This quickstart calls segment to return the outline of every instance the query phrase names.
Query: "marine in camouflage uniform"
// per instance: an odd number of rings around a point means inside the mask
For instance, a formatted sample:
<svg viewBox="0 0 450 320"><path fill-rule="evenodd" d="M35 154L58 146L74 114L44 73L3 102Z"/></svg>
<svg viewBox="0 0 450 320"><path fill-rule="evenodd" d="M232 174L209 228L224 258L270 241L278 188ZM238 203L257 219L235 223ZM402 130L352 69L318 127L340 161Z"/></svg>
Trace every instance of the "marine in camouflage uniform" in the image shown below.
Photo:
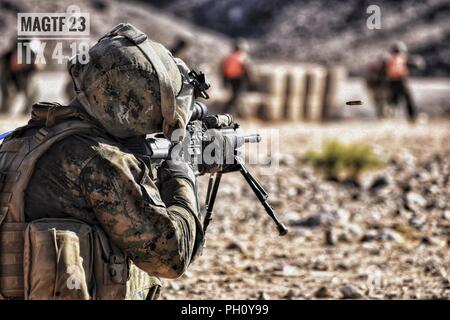
<svg viewBox="0 0 450 320"><path fill-rule="evenodd" d="M78 97L69 104L83 119L96 127L95 134L80 133L72 135L54 144L38 161L25 193L25 213L27 222L45 218L75 218L93 225L100 225L113 243L142 270L153 276L172 278L179 277L200 253L204 239L200 218L195 177L188 163L171 160L164 161L154 177L148 157L133 154L127 146L127 141L153 133L162 131L169 138L174 130L184 130L190 117L193 101L193 88L188 79L188 69L182 61L174 59L163 46L150 40L141 32L129 24L120 24L89 50L90 62L82 65L76 57L70 62L68 67ZM29 128L25 135L34 134L38 128Z"/></svg>
<svg viewBox="0 0 450 320"><path fill-rule="evenodd" d="M73 217L92 224L100 224L113 242L127 254L136 265L151 275L169 278L175 278L181 275L199 251L203 237L198 216L194 179L187 176L186 171L176 174L165 166L159 170L159 190L152 180L154 179L146 163L138 157L130 153L119 143L106 136L87 137L82 135L75 135L65 139L50 149L37 163L34 174L27 189L25 198L26 216L28 221L44 218L62 218Z"/></svg>

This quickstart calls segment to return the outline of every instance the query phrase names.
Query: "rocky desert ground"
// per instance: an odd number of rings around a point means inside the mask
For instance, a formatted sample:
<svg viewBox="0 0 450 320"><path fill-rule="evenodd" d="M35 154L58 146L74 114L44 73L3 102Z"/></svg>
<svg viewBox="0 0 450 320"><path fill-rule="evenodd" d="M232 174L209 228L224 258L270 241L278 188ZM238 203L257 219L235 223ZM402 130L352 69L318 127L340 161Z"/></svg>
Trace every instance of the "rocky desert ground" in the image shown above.
<svg viewBox="0 0 450 320"><path fill-rule="evenodd" d="M279 237L272 223L251 191L238 173L228 174L223 179L215 208L214 219L209 228L204 253L179 280L165 280L161 299L311 299L338 298L397 299L450 299L450 207L448 203L450 196L450 124L448 120L433 121L412 126L400 119L383 122L349 122L325 125L307 124L267 124L248 122L243 126L246 131L259 131L267 139L268 129L277 129L280 140L279 148L270 155L272 162L265 165L252 165L251 169L270 193L270 199L280 218L289 228L288 236ZM361 141L371 145L376 153L387 162L384 168L364 175L361 187L326 181L309 167L302 163L301 158L305 151L320 148L325 141L336 138L342 141ZM25 118L0 118L0 128L2 132L25 122ZM204 176L200 180L200 195L204 198L207 180ZM267 150L262 148L261 152L266 156Z"/></svg>
<svg viewBox="0 0 450 320"><path fill-rule="evenodd" d="M289 227L289 235L279 237L272 223L238 174L231 174L225 177L215 211L215 218L210 227L204 254L181 279L167 282L161 297L165 299L231 299L302 299L319 298L420 299L450 299L450 208L448 202L450 194L450 128L448 120L412 126L399 120L379 123L345 123L322 126L307 124L279 125L281 143L278 154L279 166L278 171L261 165L252 168L270 193L271 200L280 217ZM378 154L386 160L387 167L364 176L361 188L325 181L310 168L301 164L301 156L305 150L317 148L329 138L337 138L343 141L362 141L371 145Z"/></svg>

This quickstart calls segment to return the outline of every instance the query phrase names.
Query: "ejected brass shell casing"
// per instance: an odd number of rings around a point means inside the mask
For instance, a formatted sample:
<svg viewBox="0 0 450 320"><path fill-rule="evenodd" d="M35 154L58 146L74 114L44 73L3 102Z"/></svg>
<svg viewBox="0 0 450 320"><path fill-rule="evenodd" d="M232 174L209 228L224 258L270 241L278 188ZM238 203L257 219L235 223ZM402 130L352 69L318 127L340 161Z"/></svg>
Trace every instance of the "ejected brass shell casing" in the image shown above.
<svg viewBox="0 0 450 320"><path fill-rule="evenodd" d="M362 101L358 100L354 100L356 101L347 101L346 104L347 105L351 106L355 106L362 105Z"/></svg>

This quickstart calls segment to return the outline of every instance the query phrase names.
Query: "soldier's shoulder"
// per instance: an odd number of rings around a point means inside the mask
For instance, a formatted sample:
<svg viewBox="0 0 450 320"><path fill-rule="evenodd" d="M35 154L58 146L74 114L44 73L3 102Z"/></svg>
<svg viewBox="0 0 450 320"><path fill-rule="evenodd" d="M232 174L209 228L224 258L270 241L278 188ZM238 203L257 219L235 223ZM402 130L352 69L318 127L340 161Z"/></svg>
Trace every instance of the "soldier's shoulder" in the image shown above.
<svg viewBox="0 0 450 320"><path fill-rule="evenodd" d="M67 137L53 144L42 156L36 164L38 171L49 172L69 178L69 180L76 180L81 170L96 154L96 153L93 147L95 144L95 140L86 138L85 136L76 134Z"/></svg>
<svg viewBox="0 0 450 320"><path fill-rule="evenodd" d="M124 173L128 175L135 171L139 171L139 162L134 156L126 150L122 144L106 136L91 136L83 134L76 134L66 138L55 145L47 156L47 162L59 163L58 167L65 171L65 176L70 175L74 179L81 174L82 171L87 172L93 171L97 172L101 172L105 171L110 173L117 172Z"/></svg>
<svg viewBox="0 0 450 320"><path fill-rule="evenodd" d="M80 133L71 135L55 143L44 155L39 161L41 166L53 165L61 168L67 172L72 172L76 175L88 163L95 157L105 158L111 151L121 149L117 143L102 136L94 136Z"/></svg>
<svg viewBox="0 0 450 320"><path fill-rule="evenodd" d="M107 141L101 137L90 136L83 134L73 134L54 144L51 149L50 153L57 153L62 156L70 158L76 156L90 155L94 155L97 151L97 147L100 143L104 143Z"/></svg>
<svg viewBox="0 0 450 320"><path fill-rule="evenodd" d="M134 170L132 168L138 170L139 162L135 156L127 150L124 146L119 143L110 140L104 139L99 139L95 145L91 145L91 147L96 156L96 163L105 167L109 167L110 169L115 168L115 170L124 171Z"/></svg>

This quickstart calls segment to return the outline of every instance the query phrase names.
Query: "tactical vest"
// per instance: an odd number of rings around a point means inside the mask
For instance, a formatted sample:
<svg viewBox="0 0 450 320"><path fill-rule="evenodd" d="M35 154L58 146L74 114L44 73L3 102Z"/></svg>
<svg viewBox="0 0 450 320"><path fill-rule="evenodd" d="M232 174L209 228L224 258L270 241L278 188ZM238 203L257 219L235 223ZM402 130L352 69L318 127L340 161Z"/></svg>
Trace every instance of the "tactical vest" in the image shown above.
<svg viewBox="0 0 450 320"><path fill-rule="evenodd" d="M100 227L89 225L77 219L41 219L29 222L25 220L24 195L38 159L54 144L71 135L82 134L92 137L99 133L99 128L83 118L76 108L64 107L54 104L37 104L33 106L32 119L36 120L23 127L17 129L0 145L0 298L37 299L124 299L126 294L126 283L129 273L129 267L127 259L108 239ZM27 130L34 127L38 130L32 135L23 135Z"/></svg>
<svg viewBox="0 0 450 320"><path fill-rule="evenodd" d="M386 72L388 79L395 80L403 79L409 75L407 63L407 57L403 54L399 53L390 56L387 62L386 68Z"/></svg>
<svg viewBox="0 0 450 320"><path fill-rule="evenodd" d="M225 58L225 59L222 66L224 76L227 78L232 79L238 79L243 77L245 72L245 64L244 66L245 55L243 52L239 51L235 51Z"/></svg>

